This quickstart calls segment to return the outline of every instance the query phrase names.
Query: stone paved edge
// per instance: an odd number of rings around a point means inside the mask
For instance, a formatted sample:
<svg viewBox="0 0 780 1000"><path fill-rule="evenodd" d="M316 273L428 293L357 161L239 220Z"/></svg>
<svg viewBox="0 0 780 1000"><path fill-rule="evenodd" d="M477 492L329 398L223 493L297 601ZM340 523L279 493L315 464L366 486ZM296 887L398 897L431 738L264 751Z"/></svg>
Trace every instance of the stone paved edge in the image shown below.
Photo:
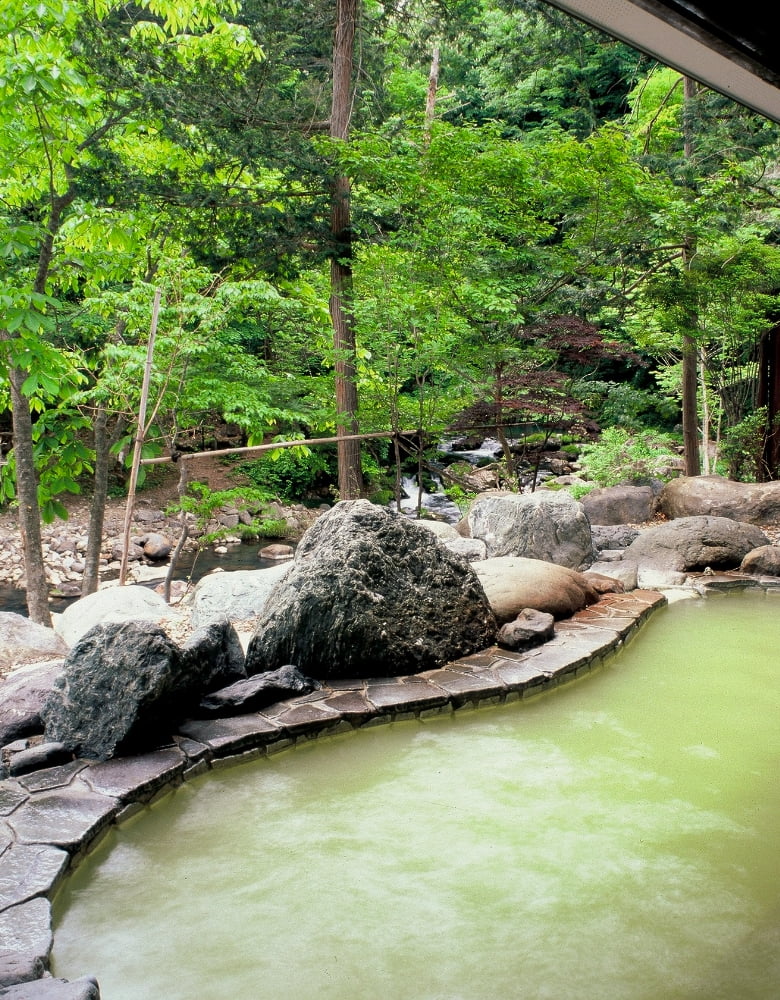
<svg viewBox="0 0 780 1000"><path fill-rule="evenodd" d="M668 603L663 595L654 591L633 591L626 594L607 594L596 604L557 624L553 640L526 652L512 652L494 647L417 675L326 684L315 693L281 702L249 715L211 720L188 720L173 737L173 745L133 758L119 758L103 763L78 761L0 783L0 998L12 986L46 974L52 942L51 901L68 869L74 868L108 827L182 782L205 771L287 748L297 740L383 723L533 696L591 670L632 636L654 611ZM40 978L41 986L53 980Z"/></svg>

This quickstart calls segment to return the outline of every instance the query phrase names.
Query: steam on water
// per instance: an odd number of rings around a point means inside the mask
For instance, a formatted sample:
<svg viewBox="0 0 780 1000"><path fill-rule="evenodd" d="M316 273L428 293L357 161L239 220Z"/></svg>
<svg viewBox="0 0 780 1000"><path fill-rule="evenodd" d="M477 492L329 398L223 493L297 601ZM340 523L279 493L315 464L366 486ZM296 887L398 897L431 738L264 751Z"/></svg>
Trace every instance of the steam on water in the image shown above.
<svg viewBox="0 0 780 1000"><path fill-rule="evenodd" d="M771 1000L780 984L780 891L778 887L780 636L776 599L762 594L682 602L658 614L639 638L596 675L533 702L378 728L315 743L199 781L178 791L114 835L72 878L59 901L53 965L58 976L98 975L105 1000L277 998L391 998L395 1000L569 1000Z"/></svg>

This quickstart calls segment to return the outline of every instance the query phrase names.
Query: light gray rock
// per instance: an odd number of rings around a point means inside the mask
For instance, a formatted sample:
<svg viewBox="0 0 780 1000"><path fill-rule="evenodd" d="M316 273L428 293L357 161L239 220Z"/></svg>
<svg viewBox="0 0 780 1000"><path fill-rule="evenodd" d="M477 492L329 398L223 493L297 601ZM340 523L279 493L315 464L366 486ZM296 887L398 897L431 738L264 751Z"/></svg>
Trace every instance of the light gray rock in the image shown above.
<svg viewBox="0 0 780 1000"><path fill-rule="evenodd" d="M68 651L68 645L54 630L40 625L21 615L11 612L0 612L0 668L4 673L23 665L64 658Z"/></svg>
<svg viewBox="0 0 780 1000"><path fill-rule="evenodd" d="M342 501L317 521L300 542L291 569L272 592L247 651L247 672L252 675L294 662L302 672L317 679L399 675L421 672L492 644L497 626L481 586L468 562L447 551L429 532L403 517L365 501Z"/></svg>
<svg viewBox="0 0 780 1000"><path fill-rule="evenodd" d="M656 511L657 497L650 486L619 485L591 491L583 498L582 503L586 515L591 525L609 525L642 524L652 519Z"/></svg>
<svg viewBox="0 0 780 1000"><path fill-rule="evenodd" d="M512 621L525 609L530 608L552 614L557 619L568 617L584 607L598 600L598 594L590 585L583 574L569 568L542 561L518 557L504 556L473 563L473 569L480 581L497 620L502 623Z"/></svg>
<svg viewBox="0 0 780 1000"><path fill-rule="evenodd" d="M584 573L585 577L589 578L594 574L611 578L623 586L624 591L630 591L636 589L638 585L638 570L636 562L622 559L618 561L598 561L594 563Z"/></svg>
<svg viewBox="0 0 780 1000"><path fill-rule="evenodd" d="M290 570L292 563L288 561L267 569L238 571L210 574L199 581L191 597L185 601L191 606L191 624L197 628L225 618L232 622L242 621L256 616L262 612L273 588Z"/></svg>
<svg viewBox="0 0 780 1000"><path fill-rule="evenodd" d="M767 543L767 539L756 525L738 522L724 517L697 516L681 518L644 530L626 550L625 559L638 565L638 585L647 588L683 583L685 572L706 569L729 569L738 567L748 551Z"/></svg>
<svg viewBox="0 0 780 1000"><path fill-rule="evenodd" d="M453 525L439 521L422 518L414 522L414 523L432 533L442 542L447 542L456 540L461 538Z"/></svg>
<svg viewBox="0 0 780 1000"><path fill-rule="evenodd" d="M581 505L565 492L540 491L532 494L496 493L478 497L467 516L471 537L482 539L487 547L488 558L508 556L516 556L545 561L573 569L590 563L594 557L590 525Z"/></svg>
<svg viewBox="0 0 780 1000"><path fill-rule="evenodd" d="M554 636L554 619L553 615L533 609L523 609L514 620L503 625L498 632L496 643L499 647L515 651L531 648L547 641Z"/></svg>
<svg viewBox="0 0 780 1000"><path fill-rule="evenodd" d="M463 538L456 531L456 537L453 539L447 539L443 543L448 550L466 559L470 562L487 558L487 547L481 539Z"/></svg>
<svg viewBox="0 0 780 1000"><path fill-rule="evenodd" d="M678 518L703 515L726 517L738 521L767 526L780 520L780 482L750 484L735 482L719 476L701 476L697 477L681 477L666 484L659 499L660 510L669 518Z"/></svg>
<svg viewBox="0 0 780 1000"><path fill-rule="evenodd" d="M121 587L110 587L87 596L73 603L65 610L56 623L55 630L70 647L95 626L99 624L135 621L158 621L169 612L169 607L161 596L146 587L133 585Z"/></svg>

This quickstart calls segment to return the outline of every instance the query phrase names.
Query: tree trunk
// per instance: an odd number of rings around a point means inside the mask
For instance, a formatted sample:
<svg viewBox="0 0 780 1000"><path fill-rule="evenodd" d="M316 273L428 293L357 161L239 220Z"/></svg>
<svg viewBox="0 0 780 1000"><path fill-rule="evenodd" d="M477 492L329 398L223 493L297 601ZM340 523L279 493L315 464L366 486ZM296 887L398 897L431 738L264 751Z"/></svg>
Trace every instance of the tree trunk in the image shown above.
<svg viewBox="0 0 780 1000"><path fill-rule="evenodd" d="M84 572L80 596L84 597L97 591L99 583L99 567L105 511L108 491L108 471L110 452L107 428L107 411L101 403L96 410L94 421L95 465L94 470L93 487Z"/></svg>
<svg viewBox="0 0 780 1000"><path fill-rule="evenodd" d="M17 499L19 504L19 523L26 577L26 601L30 620L51 627L51 616L48 604L48 587L45 574L38 495L38 476L35 468L32 423L29 401L22 391L22 387L29 373L17 368L9 357L9 380L11 392L12 425ZM53 256L54 240L61 225L63 214L75 198L75 189L71 184L64 194L57 196L53 191L47 228L39 247L36 274L33 284L33 292L44 295ZM14 338L6 331L0 331L0 339L9 341Z"/></svg>
<svg viewBox="0 0 780 1000"><path fill-rule="evenodd" d="M48 601L48 585L46 579L42 543L40 514L37 495L37 476L34 459L31 412L28 399L21 390L27 374L14 366L8 369L11 393L13 437L17 497L19 508L19 526L24 559L26 582L26 600L29 616L32 621L48 627L53 626Z"/></svg>
<svg viewBox="0 0 780 1000"><path fill-rule="evenodd" d="M81 591L82 597L97 591L99 584L99 570L106 503L107 503L109 470L111 459L111 448L121 437L127 425L125 418L120 416L112 433L107 433L108 415L104 406L100 405L96 411L94 419L95 465L85 561L85 569Z"/></svg>
<svg viewBox="0 0 780 1000"><path fill-rule="evenodd" d="M757 399L757 406L767 408L767 424L761 466L761 474L763 481L770 481L777 478L780 461L780 426L778 426L778 414L780 414L780 325L762 335L760 346L759 365L759 381Z"/></svg>
<svg viewBox="0 0 780 1000"><path fill-rule="evenodd" d="M424 123L424 136L426 147L430 141L430 136L435 114L440 66L440 50L438 44L433 50L428 85Z"/></svg>
<svg viewBox="0 0 780 1000"><path fill-rule="evenodd" d="M698 476L701 470L699 445L697 392L698 384L698 348L694 332L699 318L690 309L687 328L682 333L682 417L685 469L686 476ZM689 162L694 154L692 130L689 121L689 107L697 91L697 83L686 75L684 79L684 121L683 126L684 156ZM686 245L683 255L685 271L689 270L694 251L693 240L686 239Z"/></svg>
<svg viewBox="0 0 780 1000"><path fill-rule="evenodd" d="M333 178L331 185L331 213L330 226L332 242L330 275L331 289L329 308L332 323L335 358L335 389L337 416L337 432L339 436L358 433L358 400L356 380L356 343L353 319L350 310L352 294L352 242L349 177L339 174ZM332 94L330 136L342 140L348 139L352 104L352 75L358 0L336 0L336 21L333 47ZM342 500L359 497L363 491L359 440L344 440L337 443L338 459L339 495Z"/></svg>

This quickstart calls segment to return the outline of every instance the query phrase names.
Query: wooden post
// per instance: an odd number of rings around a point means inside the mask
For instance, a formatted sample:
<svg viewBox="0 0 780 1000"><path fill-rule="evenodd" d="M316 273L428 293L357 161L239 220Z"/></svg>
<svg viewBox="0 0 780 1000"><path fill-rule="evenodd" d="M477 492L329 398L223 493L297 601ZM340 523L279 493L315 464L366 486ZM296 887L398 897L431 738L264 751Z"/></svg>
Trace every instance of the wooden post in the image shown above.
<svg viewBox="0 0 780 1000"><path fill-rule="evenodd" d="M161 289L157 288L155 292L146 361L144 372L136 433L129 481L123 533L123 544L118 585L123 586L126 580L131 525L134 502L142 449L146 431L146 417L153 360L154 345L160 308Z"/></svg>

